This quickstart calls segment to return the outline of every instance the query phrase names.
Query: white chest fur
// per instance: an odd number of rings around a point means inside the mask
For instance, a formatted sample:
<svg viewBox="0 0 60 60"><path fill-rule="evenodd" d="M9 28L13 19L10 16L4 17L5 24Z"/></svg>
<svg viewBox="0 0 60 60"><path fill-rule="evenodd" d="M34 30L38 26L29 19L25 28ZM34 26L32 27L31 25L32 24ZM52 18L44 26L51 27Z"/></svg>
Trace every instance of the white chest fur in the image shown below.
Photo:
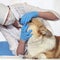
<svg viewBox="0 0 60 60"><path fill-rule="evenodd" d="M45 52L54 48L56 43L56 41L54 37L48 38L44 38L46 37L42 38L42 36L37 39L33 38L35 37L33 36L29 39L28 44L28 52L32 57L37 55L37 54Z"/></svg>

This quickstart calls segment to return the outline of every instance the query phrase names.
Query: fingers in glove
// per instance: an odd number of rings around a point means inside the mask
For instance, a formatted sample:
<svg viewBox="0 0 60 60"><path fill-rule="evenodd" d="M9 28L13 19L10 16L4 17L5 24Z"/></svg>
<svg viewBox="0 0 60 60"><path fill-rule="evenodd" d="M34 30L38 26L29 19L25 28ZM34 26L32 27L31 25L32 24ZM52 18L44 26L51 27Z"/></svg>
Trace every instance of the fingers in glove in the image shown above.
<svg viewBox="0 0 60 60"><path fill-rule="evenodd" d="M29 30L27 33L27 35L31 34L32 30Z"/></svg>
<svg viewBox="0 0 60 60"><path fill-rule="evenodd" d="M33 35L31 34L30 34L26 37L29 38Z"/></svg>
<svg viewBox="0 0 60 60"><path fill-rule="evenodd" d="M24 30L26 33L29 26L28 23L27 25L25 25Z"/></svg>

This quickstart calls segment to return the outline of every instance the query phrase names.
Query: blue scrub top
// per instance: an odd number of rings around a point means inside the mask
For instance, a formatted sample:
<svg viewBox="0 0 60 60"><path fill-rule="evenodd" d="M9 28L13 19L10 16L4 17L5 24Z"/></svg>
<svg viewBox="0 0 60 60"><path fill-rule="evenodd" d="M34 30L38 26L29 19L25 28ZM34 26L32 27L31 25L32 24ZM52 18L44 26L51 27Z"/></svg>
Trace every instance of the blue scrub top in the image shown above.
<svg viewBox="0 0 60 60"><path fill-rule="evenodd" d="M2 41L4 42L0 42L0 56L14 56L14 53L13 55L10 49L9 51L9 45L7 41Z"/></svg>

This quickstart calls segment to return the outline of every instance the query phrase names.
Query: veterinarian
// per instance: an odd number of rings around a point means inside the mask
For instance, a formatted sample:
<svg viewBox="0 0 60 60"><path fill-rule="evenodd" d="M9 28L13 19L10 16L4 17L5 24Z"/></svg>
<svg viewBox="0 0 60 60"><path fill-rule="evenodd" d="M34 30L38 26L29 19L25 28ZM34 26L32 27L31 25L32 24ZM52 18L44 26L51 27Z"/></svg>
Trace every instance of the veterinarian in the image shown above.
<svg viewBox="0 0 60 60"><path fill-rule="evenodd" d="M25 42L31 37L31 33L30 35L31 31L31 29L28 33L27 31L28 25L25 24L30 21L32 17L35 17L40 16L42 18L53 20L58 19L58 18L55 14L55 13L49 11L48 13L47 10L42 10L46 12L42 12L38 13L37 11L40 11L41 9L37 7L35 7L24 3L22 4L15 4L8 7L4 5L0 4L0 11L1 9L0 14L1 14L0 17L0 25L1 23L0 28L1 26L0 30L5 37L9 44L10 50L14 52L12 53L16 53L16 49L17 51L17 55L22 54L24 54L24 48L25 50L24 46L25 48ZM15 27L17 23L16 21L20 22L23 26L21 29L21 33L18 31L20 30L18 30L12 25L11 24L15 23ZM17 40L19 40L19 44L18 41ZM19 35L20 33L20 37ZM28 13L27 14L27 12L28 12ZM3 25L4 25L4 26L3 27ZM12 44L13 44L13 45L12 46Z"/></svg>

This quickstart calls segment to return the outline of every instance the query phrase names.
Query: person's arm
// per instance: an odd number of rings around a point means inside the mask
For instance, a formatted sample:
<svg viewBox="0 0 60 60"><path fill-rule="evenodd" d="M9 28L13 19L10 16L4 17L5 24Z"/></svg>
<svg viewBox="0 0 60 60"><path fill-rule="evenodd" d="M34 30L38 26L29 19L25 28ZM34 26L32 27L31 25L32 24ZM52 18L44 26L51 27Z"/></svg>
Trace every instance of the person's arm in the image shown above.
<svg viewBox="0 0 60 60"><path fill-rule="evenodd" d="M25 51L25 42L21 40L20 39L19 44L17 48L17 55L20 55L18 54L23 55L24 55Z"/></svg>
<svg viewBox="0 0 60 60"><path fill-rule="evenodd" d="M54 13L50 12L41 12L34 11L26 13L22 16L22 17L20 21L20 23L24 25L25 24L26 24L32 20L32 18L37 17L43 18L44 19L53 21L54 20L58 20L59 19Z"/></svg>
<svg viewBox="0 0 60 60"><path fill-rule="evenodd" d="M59 19L56 15L51 12L39 12L39 17L43 18L47 20L58 20Z"/></svg>
<svg viewBox="0 0 60 60"><path fill-rule="evenodd" d="M19 21L15 20L14 24L13 22L13 27L14 25L17 29L21 28L21 24L19 24Z"/></svg>
<svg viewBox="0 0 60 60"><path fill-rule="evenodd" d="M31 30L27 31L28 27L28 25L24 25L23 27L22 25L21 32L19 44L17 50L17 55L23 55L25 51L25 42L29 40L29 38L33 35L31 33L32 31Z"/></svg>

